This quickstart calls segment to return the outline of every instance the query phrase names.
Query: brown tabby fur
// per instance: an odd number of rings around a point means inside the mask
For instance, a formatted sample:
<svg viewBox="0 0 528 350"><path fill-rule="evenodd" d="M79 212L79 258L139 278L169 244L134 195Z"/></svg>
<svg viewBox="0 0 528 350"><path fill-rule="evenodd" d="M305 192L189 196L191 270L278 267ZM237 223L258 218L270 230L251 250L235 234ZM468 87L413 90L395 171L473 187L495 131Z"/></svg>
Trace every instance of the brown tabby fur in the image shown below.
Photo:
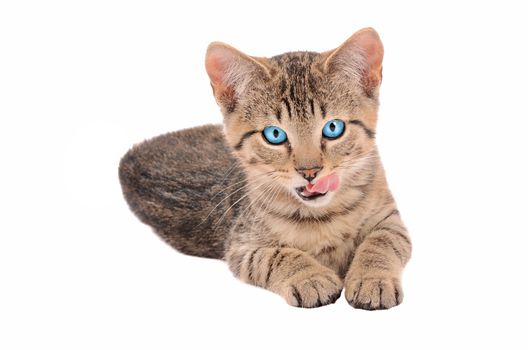
<svg viewBox="0 0 528 350"><path fill-rule="evenodd" d="M163 135L133 147L121 160L119 174L125 197L134 213L172 246L186 254L224 259L234 274L243 281L279 293L291 306L316 307L335 302L344 287L346 300L354 307L371 310L391 308L402 302L401 273L411 254L411 243L386 182L375 144L375 133L383 51L380 39L372 28L358 32L337 49L320 54L311 52L292 52L270 58L250 57L222 43L211 43L206 58L206 66L216 98L224 115L224 127L209 125ZM322 168L314 181L333 172L339 174L342 183L337 191L309 203L300 199L294 191L295 187L308 184L295 168ZM277 125L287 132L288 141L280 146L267 143L260 132L268 125ZM321 132L324 124L330 119L340 119L346 122L344 135L334 140L323 139Z"/></svg>

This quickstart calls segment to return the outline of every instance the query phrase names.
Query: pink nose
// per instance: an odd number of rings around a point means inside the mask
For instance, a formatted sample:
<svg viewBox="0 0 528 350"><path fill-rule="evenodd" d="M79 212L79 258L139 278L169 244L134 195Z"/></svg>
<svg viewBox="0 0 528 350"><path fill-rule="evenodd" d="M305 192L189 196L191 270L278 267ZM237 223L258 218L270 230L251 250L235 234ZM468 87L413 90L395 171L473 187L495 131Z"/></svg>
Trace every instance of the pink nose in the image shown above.
<svg viewBox="0 0 528 350"><path fill-rule="evenodd" d="M318 173L322 168L323 167L315 167L313 168L296 168L296 171L308 181L310 182L316 177Z"/></svg>

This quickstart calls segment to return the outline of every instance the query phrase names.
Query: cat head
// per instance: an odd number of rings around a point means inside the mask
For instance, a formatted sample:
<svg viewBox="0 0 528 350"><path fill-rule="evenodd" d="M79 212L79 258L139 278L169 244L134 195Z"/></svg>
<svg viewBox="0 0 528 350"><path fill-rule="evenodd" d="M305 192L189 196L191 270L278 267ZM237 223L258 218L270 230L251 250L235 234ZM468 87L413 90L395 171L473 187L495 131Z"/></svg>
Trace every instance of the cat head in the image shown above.
<svg viewBox="0 0 528 350"><path fill-rule="evenodd" d="M243 165L251 179L255 180L255 187L259 182L272 182L286 190L299 202L312 207L322 207L328 205L344 186L353 185L354 175L363 169L375 148L374 140L377 116L379 88L382 76L383 47L378 35L373 29L367 28L357 32L338 48L323 53L305 52L293 52L267 58L249 56L228 45L217 42L211 43L206 54L206 69L210 78L215 98L223 113L226 139Z"/></svg>

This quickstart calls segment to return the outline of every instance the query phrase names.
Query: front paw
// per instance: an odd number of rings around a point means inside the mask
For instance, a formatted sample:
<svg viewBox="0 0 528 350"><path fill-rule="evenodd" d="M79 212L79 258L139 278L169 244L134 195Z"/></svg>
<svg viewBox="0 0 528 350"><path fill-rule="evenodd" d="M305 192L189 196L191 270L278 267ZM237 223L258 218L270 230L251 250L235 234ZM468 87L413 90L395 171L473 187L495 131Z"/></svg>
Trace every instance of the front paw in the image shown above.
<svg viewBox="0 0 528 350"><path fill-rule="evenodd" d="M370 310L377 310L388 309L398 305L402 302L403 296L400 280L397 278L387 278L383 279L377 278L353 278L346 281L345 292L345 296L349 304L355 308Z"/></svg>
<svg viewBox="0 0 528 350"><path fill-rule="evenodd" d="M334 273L330 271L323 271L309 277L291 283L287 283L282 293L287 302L291 305L294 306L306 308L315 308L333 303L340 297L343 286L341 279Z"/></svg>

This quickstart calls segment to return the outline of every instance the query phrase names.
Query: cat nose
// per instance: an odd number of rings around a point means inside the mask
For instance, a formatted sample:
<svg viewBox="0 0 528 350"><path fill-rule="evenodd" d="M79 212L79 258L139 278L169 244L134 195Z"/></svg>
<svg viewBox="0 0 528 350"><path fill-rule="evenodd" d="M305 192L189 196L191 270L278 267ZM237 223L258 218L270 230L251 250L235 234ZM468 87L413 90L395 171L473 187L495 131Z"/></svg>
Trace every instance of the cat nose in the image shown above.
<svg viewBox="0 0 528 350"><path fill-rule="evenodd" d="M308 181L311 182L317 175L320 170L321 172L322 167L315 167L313 168L296 168L296 171Z"/></svg>

